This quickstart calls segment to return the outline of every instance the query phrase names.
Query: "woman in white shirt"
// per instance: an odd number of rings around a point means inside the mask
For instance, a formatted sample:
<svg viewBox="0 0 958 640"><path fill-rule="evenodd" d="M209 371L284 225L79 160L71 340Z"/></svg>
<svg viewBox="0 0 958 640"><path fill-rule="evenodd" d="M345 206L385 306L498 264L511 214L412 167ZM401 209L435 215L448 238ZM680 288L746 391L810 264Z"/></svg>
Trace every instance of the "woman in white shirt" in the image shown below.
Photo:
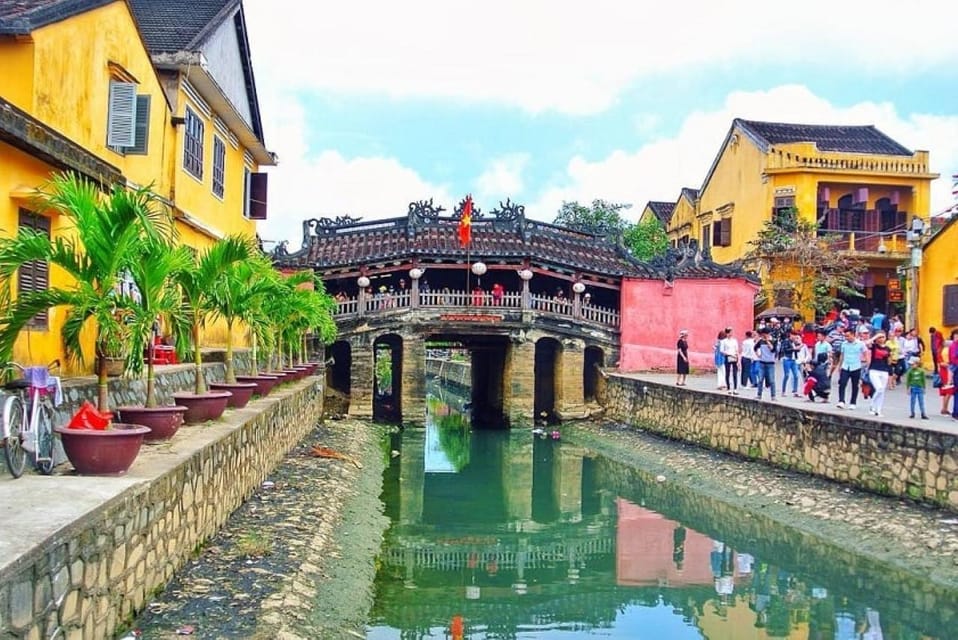
<svg viewBox="0 0 958 640"><path fill-rule="evenodd" d="M732 328L725 328L725 335L720 342L719 349L724 358L725 380L725 385L730 395L738 395L739 361L739 345L737 340L733 334Z"/></svg>

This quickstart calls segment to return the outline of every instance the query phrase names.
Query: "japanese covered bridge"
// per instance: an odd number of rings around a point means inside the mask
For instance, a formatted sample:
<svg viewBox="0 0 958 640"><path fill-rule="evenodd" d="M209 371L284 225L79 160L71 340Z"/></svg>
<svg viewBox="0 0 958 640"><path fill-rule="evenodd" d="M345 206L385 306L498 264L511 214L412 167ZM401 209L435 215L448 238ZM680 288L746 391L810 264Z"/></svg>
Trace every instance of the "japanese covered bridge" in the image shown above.
<svg viewBox="0 0 958 640"><path fill-rule="evenodd" d="M617 365L630 318L641 310L634 304L622 309L624 281L654 281L659 288L677 278L741 278L741 272L716 265L698 253L672 253L653 264L636 260L613 235L558 226L525 219L523 206L507 202L485 215L478 207L472 210L472 240L465 248L460 243L458 228L464 201L459 203L452 216L442 216L444 209L430 200L411 203L406 217L365 222L346 216L305 220L301 250L290 254L282 244L272 254L279 269L314 269L337 300L338 340L327 349L332 360L327 373L330 387L350 396L350 416L383 418L421 425L426 420L426 368L442 366L440 348L452 346L470 354L473 424L532 423L535 418L566 418L587 415L601 388L601 369ZM377 362L391 367L390 375L375 375Z"/></svg>

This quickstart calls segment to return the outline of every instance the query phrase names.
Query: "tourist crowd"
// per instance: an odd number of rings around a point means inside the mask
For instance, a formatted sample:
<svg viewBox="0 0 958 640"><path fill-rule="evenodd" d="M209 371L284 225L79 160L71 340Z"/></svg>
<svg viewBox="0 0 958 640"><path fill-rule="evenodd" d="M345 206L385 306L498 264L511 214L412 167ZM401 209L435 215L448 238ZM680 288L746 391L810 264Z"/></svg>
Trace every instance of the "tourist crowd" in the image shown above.
<svg viewBox="0 0 958 640"><path fill-rule="evenodd" d="M804 397L810 402L830 402L833 386L837 384L837 409L856 410L860 397L867 400L871 415L882 416L886 392L902 387L910 397L910 417L928 418L925 396L929 380L938 391L941 413L958 421L958 402L953 401L958 362L958 329L947 338L935 328L929 328L927 342L915 327L906 329L898 315L888 316L878 311L868 320L848 311L831 314L820 325L798 324L787 318L760 319L755 328L744 331L740 341L731 326L719 331L713 345L717 388L737 396L741 389L753 388L756 399L761 399L767 390L772 401L777 394ZM677 386L685 386L689 369L689 331L681 330L676 345ZM929 372L923 366L926 354L930 356L932 368Z"/></svg>

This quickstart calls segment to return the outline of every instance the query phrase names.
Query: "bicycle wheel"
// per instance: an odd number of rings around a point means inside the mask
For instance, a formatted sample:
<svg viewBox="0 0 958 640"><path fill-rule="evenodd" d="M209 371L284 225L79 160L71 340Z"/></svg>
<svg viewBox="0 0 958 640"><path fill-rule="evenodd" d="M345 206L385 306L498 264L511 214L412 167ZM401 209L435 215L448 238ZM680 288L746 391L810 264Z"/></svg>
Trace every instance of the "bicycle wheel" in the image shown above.
<svg viewBox="0 0 958 640"><path fill-rule="evenodd" d="M54 443L53 420L53 411L49 401L39 401L36 408L37 412L37 437L36 464L38 470L45 475L50 475L54 467Z"/></svg>
<svg viewBox="0 0 958 640"><path fill-rule="evenodd" d="M26 452L23 447L22 434L24 423L24 415L23 404L17 396L10 395L4 400L2 417L7 430L6 438L4 440L4 455L7 466L10 472L15 478L19 478L24 471L26 459Z"/></svg>

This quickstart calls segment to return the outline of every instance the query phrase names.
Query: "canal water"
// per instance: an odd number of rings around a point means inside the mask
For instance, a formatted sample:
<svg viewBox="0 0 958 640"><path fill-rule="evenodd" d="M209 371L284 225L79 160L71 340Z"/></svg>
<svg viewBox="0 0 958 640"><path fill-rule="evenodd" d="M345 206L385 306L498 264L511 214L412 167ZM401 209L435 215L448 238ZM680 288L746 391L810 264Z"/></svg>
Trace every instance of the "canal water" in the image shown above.
<svg viewBox="0 0 958 640"><path fill-rule="evenodd" d="M432 389L426 430L409 429L392 437L393 458L385 476L383 499L392 523L385 537L376 582L376 600L366 632L370 640L588 638L749 640L754 639L905 640L958 638L956 595L802 533L771 523L757 524L748 514L594 454L549 430L533 436L528 430L472 430L461 398Z"/></svg>

